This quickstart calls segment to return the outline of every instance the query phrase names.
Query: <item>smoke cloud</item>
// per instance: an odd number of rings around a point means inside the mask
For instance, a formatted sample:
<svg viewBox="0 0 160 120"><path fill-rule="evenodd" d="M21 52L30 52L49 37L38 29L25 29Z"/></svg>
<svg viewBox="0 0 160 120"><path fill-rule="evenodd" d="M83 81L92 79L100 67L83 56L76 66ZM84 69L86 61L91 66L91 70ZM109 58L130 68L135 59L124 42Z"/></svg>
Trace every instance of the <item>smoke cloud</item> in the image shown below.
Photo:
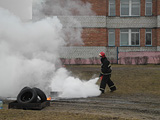
<svg viewBox="0 0 160 120"><path fill-rule="evenodd" d="M0 97L16 97L19 92L22 88L26 86L33 87L37 87L41 89L49 96L50 91L56 90L62 92L60 97L64 98L74 98L81 97L96 96L100 94L100 92L96 83L97 79L95 79L88 81L81 80L70 76L68 71L64 68L60 68L61 64L59 58L59 52L63 46L73 42L82 44L82 41L80 37L81 28L79 32L68 28L64 30L63 26L57 16L50 15L48 18L42 11L41 16L43 13L44 17L39 17L40 13L33 15L37 15L37 19L31 22L23 22L19 17L15 15L10 11L3 8L0 8L0 53ZM46 1L37 2L39 1L35 0L33 2L33 8L38 9L38 8L42 9L45 5L44 5ZM66 38L66 33L71 32L75 35L70 35L70 41L68 42ZM76 6L80 5L78 2ZM60 8L62 6L57 6ZM78 37L73 36L78 35ZM72 38L76 38L75 40ZM68 30L73 30L69 31Z"/></svg>
<svg viewBox="0 0 160 120"><path fill-rule="evenodd" d="M97 96L101 93L100 92L98 86L97 87L96 83L98 79L99 78L92 79L88 81L84 80L80 80L79 78L75 78L69 75L71 74L66 70L67 69L61 68L56 71L56 75L53 78L52 84L51 86L53 91L58 91L60 93L59 96L59 97L64 98L76 98L83 97L83 98Z"/></svg>
<svg viewBox="0 0 160 120"><path fill-rule="evenodd" d="M80 0L58 0L60 1L54 0L33 0L33 9L34 7L33 12L33 19L38 19L43 17L47 15L48 16L71 16L69 17L74 16L91 16L96 14L91 10L92 7L90 3L86 2L85 3Z"/></svg>
<svg viewBox="0 0 160 120"><path fill-rule="evenodd" d="M32 19L32 0L0 0L0 7L2 7L9 10L10 11L17 16L18 16L23 20L27 20Z"/></svg>
<svg viewBox="0 0 160 120"><path fill-rule="evenodd" d="M59 58L58 51L61 46L65 45L65 42L63 38L63 33L61 32L62 26L57 18L58 17L47 18L36 22L32 22L24 23L17 17L5 10L1 8L0 11L0 25L1 26L0 31L0 73L1 71L0 78L1 83L0 92L0 96L9 96L16 95L21 88L25 86L29 86L32 87L36 86L45 89L49 90L48 87L51 82L52 75L55 70L58 58Z"/></svg>

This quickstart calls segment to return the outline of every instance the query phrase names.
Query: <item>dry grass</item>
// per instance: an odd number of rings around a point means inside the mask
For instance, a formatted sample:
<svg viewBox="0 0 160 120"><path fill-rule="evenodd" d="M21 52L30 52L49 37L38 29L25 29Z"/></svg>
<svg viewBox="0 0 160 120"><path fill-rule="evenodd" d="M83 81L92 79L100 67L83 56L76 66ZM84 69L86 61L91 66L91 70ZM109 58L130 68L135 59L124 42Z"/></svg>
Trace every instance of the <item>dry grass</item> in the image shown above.
<svg viewBox="0 0 160 120"><path fill-rule="evenodd" d="M115 83L118 89L118 91L116 92L123 94L147 94L160 95L160 66L158 65L138 65L132 66L126 65L124 66L120 65L116 65L114 66L113 67L114 71L113 69L112 79Z"/></svg>
<svg viewBox="0 0 160 120"><path fill-rule="evenodd" d="M158 96L160 95L160 66L158 65L112 65L113 69L112 77L111 78L114 82L118 89L117 90L114 94L115 95L124 95L139 94L139 95L143 94L147 94L151 95ZM75 113L67 111L68 112L61 111L57 112L50 110L33 111L31 110L25 110L7 109L8 105L4 103L4 109L0 110L0 120L127 120L122 118L105 115L101 115L89 113ZM76 66L66 66L67 69L71 70L74 75L81 78L82 79L89 79L93 77L98 77L99 75L100 65L96 65L90 66L92 65L82 66L78 66L74 65ZM107 87L106 92L109 91ZM99 83L101 81L98 81L98 85Z"/></svg>
<svg viewBox="0 0 160 120"><path fill-rule="evenodd" d="M111 79L114 82L118 89L116 93L121 94L147 94L160 95L160 65L115 65L115 64L111 66L113 70ZM82 66L76 65L71 65L73 66L68 66L67 68L72 71L74 75L80 77L81 79L85 79L89 80L91 78L98 77L99 75L100 69L100 65L86 65ZM99 80L97 84L101 83L100 82L100 80ZM80 69L77 68L81 67L80 68ZM108 89L105 90L108 91Z"/></svg>
<svg viewBox="0 0 160 120"><path fill-rule="evenodd" d="M127 119L116 117L105 115L101 115L95 114L97 115L90 113L92 114L86 113L79 113L67 112L61 111L63 112L57 112L49 110L48 111L44 110L39 111L33 110L35 111L31 110L27 110L13 109L7 109L7 105L5 103L3 111L2 109L1 111L0 109L0 120L127 120Z"/></svg>

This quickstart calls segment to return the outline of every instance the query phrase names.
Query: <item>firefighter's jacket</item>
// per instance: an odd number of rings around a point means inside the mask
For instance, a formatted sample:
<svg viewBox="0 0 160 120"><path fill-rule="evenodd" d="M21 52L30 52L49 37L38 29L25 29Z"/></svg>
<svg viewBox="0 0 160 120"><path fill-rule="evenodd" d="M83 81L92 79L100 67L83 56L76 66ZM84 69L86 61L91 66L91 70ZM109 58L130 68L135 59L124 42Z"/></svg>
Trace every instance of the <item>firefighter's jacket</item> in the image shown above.
<svg viewBox="0 0 160 120"><path fill-rule="evenodd" d="M101 70L100 77L103 75L110 75L112 71L110 61L107 61L109 60L105 57L103 58L101 58L101 64L102 62L101 66Z"/></svg>

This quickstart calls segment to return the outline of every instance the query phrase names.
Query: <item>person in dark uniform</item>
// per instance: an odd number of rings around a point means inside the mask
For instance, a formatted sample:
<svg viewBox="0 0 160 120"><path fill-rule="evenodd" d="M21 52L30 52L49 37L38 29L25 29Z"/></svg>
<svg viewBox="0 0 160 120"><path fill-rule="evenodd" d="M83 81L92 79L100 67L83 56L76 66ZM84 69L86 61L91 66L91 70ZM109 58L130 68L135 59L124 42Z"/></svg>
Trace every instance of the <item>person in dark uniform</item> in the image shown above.
<svg viewBox="0 0 160 120"><path fill-rule="evenodd" d="M110 78L111 78L111 73L112 71L110 61L109 62L104 52L100 52L99 55L101 58L101 64L102 62L101 67L101 72L99 76L101 78L100 89L100 90L103 94L105 92L106 84L107 84L110 89L110 92L112 92L116 90L116 88L114 84Z"/></svg>

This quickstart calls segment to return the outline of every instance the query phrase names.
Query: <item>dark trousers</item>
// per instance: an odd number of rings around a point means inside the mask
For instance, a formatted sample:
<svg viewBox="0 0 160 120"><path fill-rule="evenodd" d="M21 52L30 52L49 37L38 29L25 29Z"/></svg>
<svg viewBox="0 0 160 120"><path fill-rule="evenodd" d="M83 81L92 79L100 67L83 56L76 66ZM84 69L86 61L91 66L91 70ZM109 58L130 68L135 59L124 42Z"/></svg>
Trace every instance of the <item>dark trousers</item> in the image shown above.
<svg viewBox="0 0 160 120"><path fill-rule="evenodd" d="M102 92L103 94L104 92L106 87L106 83L107 84L111 91L112 91L116 90L116 88L114 84L110 78L111 78L111 75L103 75L103 77L100 84L100 89Z"/></svg>

